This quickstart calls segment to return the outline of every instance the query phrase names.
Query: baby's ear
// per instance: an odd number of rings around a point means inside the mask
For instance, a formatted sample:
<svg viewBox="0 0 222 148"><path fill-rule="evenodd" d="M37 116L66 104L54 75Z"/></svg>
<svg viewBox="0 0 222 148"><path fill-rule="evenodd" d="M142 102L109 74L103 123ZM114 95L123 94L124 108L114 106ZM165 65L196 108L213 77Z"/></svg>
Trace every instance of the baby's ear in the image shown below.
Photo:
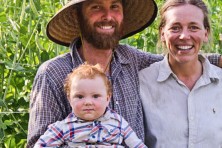
<svg viewBox="0 0 222 148"><path fill-rule="evenodd" d="M110 101L111 99L112 94L108 94L107 97L107 101Z"/></svg>

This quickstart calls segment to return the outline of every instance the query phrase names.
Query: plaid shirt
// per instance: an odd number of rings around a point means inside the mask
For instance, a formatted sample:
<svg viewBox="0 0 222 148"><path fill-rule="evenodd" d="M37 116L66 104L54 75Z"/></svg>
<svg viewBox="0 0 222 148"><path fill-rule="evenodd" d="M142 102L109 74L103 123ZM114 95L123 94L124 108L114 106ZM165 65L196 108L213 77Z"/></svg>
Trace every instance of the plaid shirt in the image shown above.
<svg viewBox="0 0 222 148"><path fill-rule="evenodd" d="M83 62L79 55L77 51L77 41L75 41L70 45L71 52L62 55L52 59L42 64L38 70L34 81L32 90L30 98L30 112L28 132L27 147L32 148L41 135L46 131L48 125L57 121L60 121L66 118L71 111L71 107L67 99L64 91L63 84L64 80L68 74L73 70L71 69L78 67ZM137 134L140 139L144 140L144 129L142 108L141 101L139 93L139 83L138 72L153 63L162 60L163 56L152 54L145 52L140 51L132 47L125 45L118 45L115 49L111 64L111 75L109 79L111 80L113 88L113 95L110 104L110 108L114 110L126 119L132 128Z"/></svg>
<svg viewBox="0 0 222 148"><path fill-rule="evenodd" d="M33 148L46 147L59 147L65 143L71 147L89 147L102 146L117 147L121 147L123 141L128 147L133 148L133 147L138 148L147 148L141 140L137 137L135 133L126 121L126 120L114 111L108 109L104 115L98 119L94 121L85 121L76 117L73 113L69 114L67 118L61 121L57 121L56 123L50 125L44 135L42 135Z"/></svg>

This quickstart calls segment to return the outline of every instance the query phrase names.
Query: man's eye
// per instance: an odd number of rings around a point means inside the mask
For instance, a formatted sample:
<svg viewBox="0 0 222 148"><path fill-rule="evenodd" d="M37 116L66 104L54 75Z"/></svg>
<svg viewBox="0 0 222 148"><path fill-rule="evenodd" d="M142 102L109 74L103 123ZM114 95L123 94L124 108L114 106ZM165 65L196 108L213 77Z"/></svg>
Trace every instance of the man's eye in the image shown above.
<svg viewBox="0 0 222 148"><path fill-rule="evenodd" d="M113 4L111 7L111 8L116 9L118 9L120 6L117 4Z"/></svg>
<svg viewBox="0 0 222 148"><path fill-rule="evenodd" d="M98 5L95 5L91 7L93 10L98 10L102 8Z"/></svg>

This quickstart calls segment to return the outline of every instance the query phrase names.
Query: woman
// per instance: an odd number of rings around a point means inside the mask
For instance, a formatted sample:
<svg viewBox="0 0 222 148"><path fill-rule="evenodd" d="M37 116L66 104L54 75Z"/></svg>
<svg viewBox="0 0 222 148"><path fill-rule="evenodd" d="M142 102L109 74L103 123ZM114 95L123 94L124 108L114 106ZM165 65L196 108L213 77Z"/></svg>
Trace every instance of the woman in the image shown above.
<svg viewBox="0 0 222 148"><path fill-rule="evenodd" d="M168 52L163 61L154 64L140 72L140 89L146 121L145 126L145 134L146 139L145 143L150 148L189 148L193 147L198 148L217 148L222 147L222 70L210 64L206 58L198 54L204 43L207 43L210 37L211 29L208 16L208 11L206 6L202 0L168 0L163 6L160 13L161 15L161 21L159 29L160 40Z"/></svg>

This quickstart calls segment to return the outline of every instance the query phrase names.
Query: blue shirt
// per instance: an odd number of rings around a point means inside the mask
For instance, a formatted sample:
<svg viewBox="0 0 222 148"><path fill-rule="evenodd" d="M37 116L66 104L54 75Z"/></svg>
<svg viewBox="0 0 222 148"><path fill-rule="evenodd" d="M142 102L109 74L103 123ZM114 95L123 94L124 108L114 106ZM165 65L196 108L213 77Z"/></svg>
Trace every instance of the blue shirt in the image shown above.
<svg viewBox="0 0 222 148"><path fill-rule="evenodd" d="M68 74L72 71L72 69L77 67L84 62L80 57L77 51L77 43L76 41L70 46L71 52L57 57L46 62L42 64L37 73L34 81L32 90L30 98L30 113L29 122L28 137L27 141L28 143L27 147L32 148L35 143L39 138L46 130L48 125L57 121L65 119L72 110L64 92L63 84L64 80ZM141 101L139 93L139 83L138 72L142 69L157 61L163 60L162 56L140 51L132 47L125 45L119 45L115 48L111 63L111 76L108 78L111 80L113 88L113 95L109 107L125 118L132 128L136 133L140 139L144 140L144 129L142 107Z"/></svg>

